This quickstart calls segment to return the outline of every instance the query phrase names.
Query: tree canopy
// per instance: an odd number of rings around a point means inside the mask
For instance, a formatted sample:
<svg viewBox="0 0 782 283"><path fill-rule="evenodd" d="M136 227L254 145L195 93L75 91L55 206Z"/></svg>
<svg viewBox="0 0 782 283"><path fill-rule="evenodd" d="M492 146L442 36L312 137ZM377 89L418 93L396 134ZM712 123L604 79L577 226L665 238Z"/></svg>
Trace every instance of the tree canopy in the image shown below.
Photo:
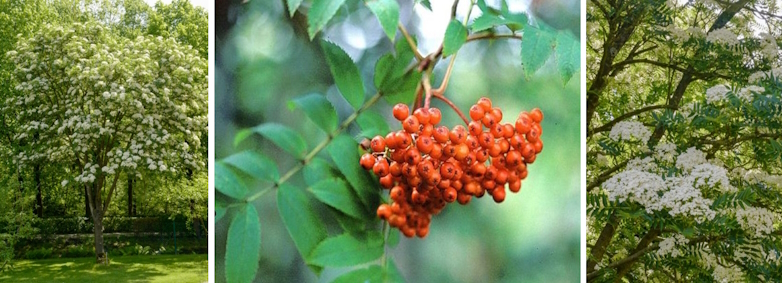
<svg viewBox="0 0 782 283"><path fill-rule="evenodd" d="M587 174L588 246L587 277L590 282L622 282L623 278L648 282L690 281L705 282L770 282L782 277L782 233L779 228L782 205L782 98L780 43L782 27L777 1L604 1L589 1L587 33Z"/></svg>

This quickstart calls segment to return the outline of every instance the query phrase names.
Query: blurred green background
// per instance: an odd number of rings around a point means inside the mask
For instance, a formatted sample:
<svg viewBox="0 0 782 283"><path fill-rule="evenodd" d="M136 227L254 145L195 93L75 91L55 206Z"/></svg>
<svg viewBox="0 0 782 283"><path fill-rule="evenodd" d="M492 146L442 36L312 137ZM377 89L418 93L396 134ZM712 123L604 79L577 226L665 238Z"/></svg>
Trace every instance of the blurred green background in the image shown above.
<svg viewBox="0 0 782 283"><path fill-rule="evenodd" d="M524 77L520 55L520 40L469 41L459 52L446 94L464 113L482 96L488 96L504 113L503 123L514 123L517 113L539 107L544 112L543 131L544 150L529 168L529 175L518 194L510 194L502 204L496 204L489 198L475 199L465 207L454 203L433 219L429 235L424 239L403 239L391 252L398 267L408 282L575 282L579 281L580 231L580 113L579 72L565 85L551 60L534 76ZM301 111L288 111L287 100L312 92L325 93L343 119L352 112L350 107L338 93L317 42L307 39L306 18L298 13L291 20L281 1L217 2L216 6L215 139L215 158L219 159L248 148L259 150L274 158L283 173L296 162L272 144L256 136L234 148L233 138L238 130L271 121L290 126L305 136L311 148L326 137ZM262 225L262 256L256 282L329 282L348 269L326 269L319 278L305 266L281 221L273 194L267 194L256 202ZM372 77L375 63L380 56L393 50L393 44L383 33L374 15L357 1L348 1L348 7L339 9L333 22L319 35L341 46L356 62L363 75L368 97L375 92ZM441 43L452 1L433 3L433 13L410 1L401 1L400 20L419 41L422 54L430 53ZM216 258L224 257L227 228L231 214L216 223ZM452 127L462 122L452 110L438 100L432 103L443 111L443 124ZM385 115L393 131L402 128L391 116L391 105L382 100L372 108ZM440 85L449 57L436 67L433 84ZM225 280L223 261L218 261L215 277L219 283ZM301 171L291 180L293 184L304 187ZM510 3L511 10L524 11L527 4ZM347 131L355 137L359 131L352 125ZM464 17L467 9L460 9L458 15ZM403 40L398 32L396 40Z"/></svg>

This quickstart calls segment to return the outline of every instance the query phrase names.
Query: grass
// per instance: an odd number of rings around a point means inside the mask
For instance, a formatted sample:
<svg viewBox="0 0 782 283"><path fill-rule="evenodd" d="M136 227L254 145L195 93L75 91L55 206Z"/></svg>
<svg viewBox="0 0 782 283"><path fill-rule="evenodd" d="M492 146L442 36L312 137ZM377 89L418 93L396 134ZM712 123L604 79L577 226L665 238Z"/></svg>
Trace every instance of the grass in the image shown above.
<svg viewBox="0 0 782 283"><path fill-rule="evenodd" d="M93 282L206 282L208 278L208 254L191 254L189 255L125 256L110 257L111 263L107 266L96 265L94 258L70 258L35 260L24 260L14 261L13 269L0 273L0 282L74 282L78 283Z"/></svg>

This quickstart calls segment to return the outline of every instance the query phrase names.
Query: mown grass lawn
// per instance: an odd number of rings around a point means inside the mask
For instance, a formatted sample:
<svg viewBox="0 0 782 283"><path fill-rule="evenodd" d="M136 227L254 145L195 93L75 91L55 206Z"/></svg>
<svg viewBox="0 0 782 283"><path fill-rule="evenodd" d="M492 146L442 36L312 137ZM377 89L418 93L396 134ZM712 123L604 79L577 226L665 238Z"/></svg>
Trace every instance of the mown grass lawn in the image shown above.
<svg viewBox="0 0 782 283"><path fill-rule="evenodd" d="M110 257L111 263L107 266L96 265L94 258L70 258L35 260L24 260L14 261L13 269L0 273L0 282L73 282L77 283L100 282L204 282L208 281L208 255L204 254L191 255L121 256Z"/></svg>

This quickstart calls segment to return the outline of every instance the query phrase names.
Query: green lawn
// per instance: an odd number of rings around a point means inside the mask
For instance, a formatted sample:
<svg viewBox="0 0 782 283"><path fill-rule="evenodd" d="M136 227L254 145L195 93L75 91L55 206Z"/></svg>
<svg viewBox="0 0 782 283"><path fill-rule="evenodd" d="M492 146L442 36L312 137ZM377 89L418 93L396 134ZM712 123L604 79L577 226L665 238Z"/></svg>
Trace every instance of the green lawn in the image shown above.
<svg viewBox="0 0 782 283"><path fill-rule="evenodd" d="M79 283L96 282L208 282L208 255L204 254L191 255L123 256L110 257L111 263L107 266L96 265L93 258L71 258L36 260L24 260L14 261L14 267L9 271L0 273L0 282L74 282Z"/></svg>

